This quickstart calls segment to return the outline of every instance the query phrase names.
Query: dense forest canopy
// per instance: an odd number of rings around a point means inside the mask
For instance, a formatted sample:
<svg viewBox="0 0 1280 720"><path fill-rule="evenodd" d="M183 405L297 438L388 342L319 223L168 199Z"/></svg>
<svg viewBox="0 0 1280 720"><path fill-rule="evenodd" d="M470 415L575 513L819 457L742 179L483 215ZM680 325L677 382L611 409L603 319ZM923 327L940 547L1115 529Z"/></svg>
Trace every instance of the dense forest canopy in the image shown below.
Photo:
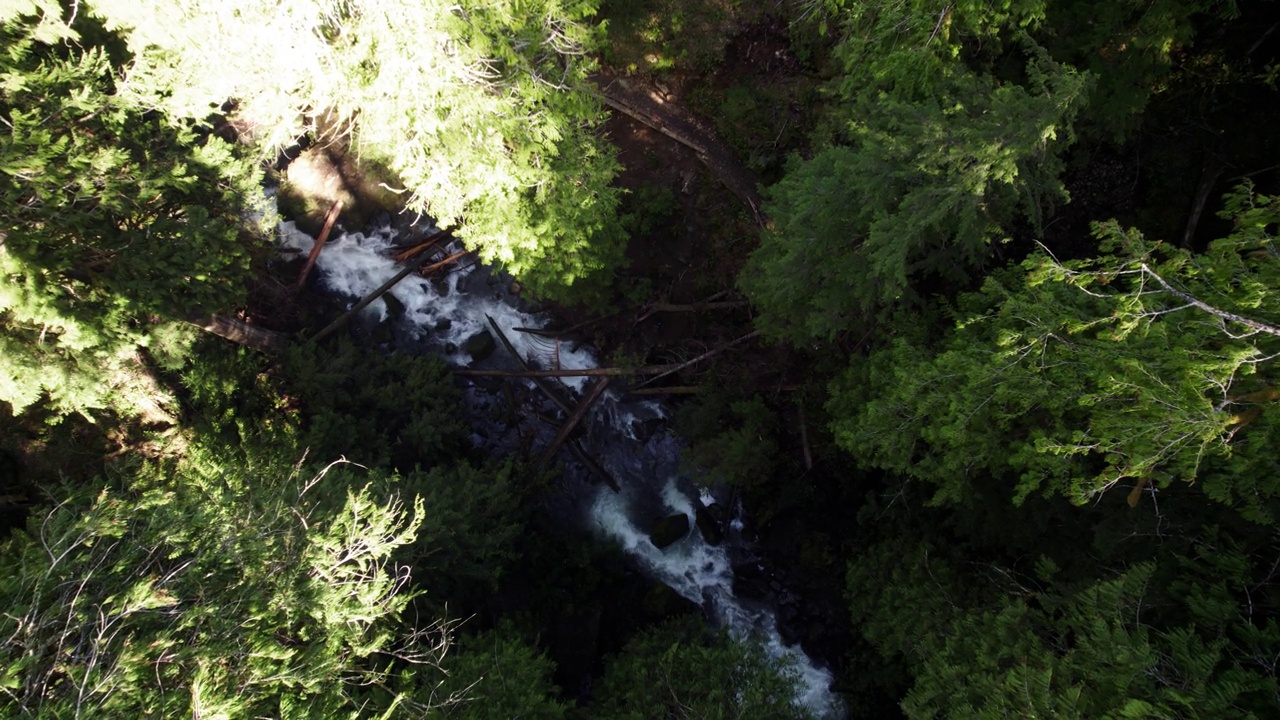
<svg viewBox="0 0 1280 720"><path fill-rule="evenodd" d="M468 386L438 357L411 353L360 329L308 342L338 311L275 255L277 211L264 192L297 156L330 149L377 177L407 219L421 212L518 281L493 292L523 292L624 373L646 365L670 369L640 390L688 396L674 410L685 475L732 497L757 576L734 587L777 605L782 631L829 664L850 717L1268 717L1280 712L1280 539L1275 360L1280 354L1280 176L1276 166L1280 8L1267 1L1037 2L795 0L765 7L736 0L341 1L19 0L0 7L0 653L0 709L10 717L806 718L794 674L759 642L708 627L701 609L647 580L617 548L569 527L552 513L566 480L537 461L544 447L489 452L462 406ZM213 316L274 338L266 355L202 332ZM533 386L482 380L515 414ZM694 531L708 536L727 519L703 506Z"/></svg>

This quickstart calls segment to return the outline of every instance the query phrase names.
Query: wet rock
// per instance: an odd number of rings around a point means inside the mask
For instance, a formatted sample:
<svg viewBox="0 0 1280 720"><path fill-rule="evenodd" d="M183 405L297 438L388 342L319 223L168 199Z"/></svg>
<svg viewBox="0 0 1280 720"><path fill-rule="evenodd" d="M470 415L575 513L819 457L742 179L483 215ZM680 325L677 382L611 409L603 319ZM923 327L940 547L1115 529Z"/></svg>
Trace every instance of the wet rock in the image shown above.
<svg viewBox="0 0 1280 720"><path fill-rule="evenodd" d="M370 336L373 343L381 345L387 344L392 342L394 338L392 323L389 319L378 323L373 329Z"/></svg>
<svg viewBox="0 0 1280 720"><path fill-rule="evenodd" d="M447 342L444 349L446 354L450 354L451 355L457 353L458 349L457 345L451 342Z"/></svg>
<svg viewBox="0 0 1280 720"><path fill-rule="evenodd" d="M486 359L492 355L496 349L496 343L491 333L487 330L483 330L473 335L463 342L462 349L470 355L474 361L478 362Z"/></svg>
<svg viewBox="0 0 1280 720"><path fill-rule="evenodd" d="M438 296L442 298L449 296L451 288L450 283L447 278L438 276L432 278L430 281L433 289Z"/></svg>
<svg viewBox="0 0 1280 720"><path fill-rule="evenodd" d="M777 613L779 625L785 625L789 626L793 624L799 616L799 610L793 605L780 605Z"/></svg>
<svg viewBox="0 0 1280 720"><path fill-rule="evenodd" d="M769 600L773 594L769 586L769 576L762 566L753 561L744 563L737 563L733 565L734 572L733 589L735 596L756 600Z"/></svg>
<svg viewBox="0 0 1280 720"><path fill-rule="evenodd" d="M695 519L697 527L708 544L715 546L720 544L724 539L723 525L718 521L711 509L716 505L709 507L700 505L696 508Z"/></svg>
<svg viewBox="0 0 1280 720"><path fill-rule="evenodd" d="M405 305L392 293L389 292L381 297L386 307L388 318L397 319L404 316L405 310Z"/></svg>
<svg viewBox="0 0 1280 720"><path fill-rule="evenodd" d="M666 423L664 418L654 418L634 421L631 425L631 431L637 441L643 443L647 443L656 433L664 428Z"/></svg>
<svg viewBox="0 0 1280 720"><path fill-rule="evenodd" d="M669 587L661 583L654 582L644 596L642 606L646 616L656 621L684 613L696 612L700 609L697 605L691 602Z"/></svg>
<svg viewBox="0 0 1280 720"><path fill-rule="evenodd" d="M444 318L437 321L434 327L437 332L446 332L452 328L452 320L448 318Z"/></svg>
<svg viewBox="0 0 1280 720"><path fill-rule="evenodd" d="M683 538L688 534L690 528L689 517L683 513L678 513L658 519L649 534L650 540L657 548L664 549Z"/></svg>

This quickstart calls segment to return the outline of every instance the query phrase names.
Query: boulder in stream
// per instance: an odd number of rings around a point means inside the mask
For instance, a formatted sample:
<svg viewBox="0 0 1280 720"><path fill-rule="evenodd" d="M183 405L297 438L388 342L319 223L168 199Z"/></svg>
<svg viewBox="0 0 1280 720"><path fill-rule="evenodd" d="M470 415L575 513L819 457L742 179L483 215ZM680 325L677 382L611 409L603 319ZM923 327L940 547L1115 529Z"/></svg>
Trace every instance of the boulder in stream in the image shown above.
<svg viewBox="0 0 1280 720"><path fill-rule="evenodd" d="M696 509L696 524L706 542L713 546L719 545L724 539L725 535L720 518L724 512L717 513L718 505L705 506L700 503Z"/></svg>
<svg viewBox="0 0 1280 720"><path fill-rule="evenodd" d="M466 352L477 362L485 360L493 354L496 348L496 343L491 333L487 330L482 330L464 341L462 345L462 350Z"/></svg>
<svg viewBox="0 0 1280 720"><path fill-rule="evenodd" d="M404 316L406 309L404 303L392 293L388 292L381 297L386 309L388 319L398 319Z"/></svg>
<svg viewBox="0 0 1280 720"><path fill-rule="evenodd" d="M678 513L658 519L649 534L650 541L658 548L663 549L685 537L689 533L690 525L688 516L683 513Z"/></svg>

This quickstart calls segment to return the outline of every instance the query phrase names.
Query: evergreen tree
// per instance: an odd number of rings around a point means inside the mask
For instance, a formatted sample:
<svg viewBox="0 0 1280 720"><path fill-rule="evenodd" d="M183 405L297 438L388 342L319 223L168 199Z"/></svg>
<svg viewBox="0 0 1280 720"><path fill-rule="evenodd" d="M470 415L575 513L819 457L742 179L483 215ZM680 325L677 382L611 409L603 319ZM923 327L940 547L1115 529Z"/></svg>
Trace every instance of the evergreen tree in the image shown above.
<svg viewBox="0 0 1280 720"><path fill-rule="evenodd" d="M701 619L690 621L675 621L643 633L632 641L608 664L593 708L595 717L619 720L690 720L694 718L713 720L760 717L801 720L810 716L806 710L796 705L796 679L775 659L770 659L759 645L729 639L707 627Z"/></svg>
<svg viewBox="0 0 1280 720"><path fill-rule="evenodd" d="M465 443L466 424L458 412L462 396L453 384L445 364L439 357L367 351L345 338L327 345L301 344L286 350L283 369L289 391L305 401L305 432L299 442L329 457L342 457L371 467L393 467L404 472L450 464Z"/></svg>
<svg viewBox="0 0 1280 720"><path fill-rule="evenodd" d="M595 66L589 54L602 35L589 21L597 9L594 0L464 3L411 0L312 0L283 4L257 0L178 2L171 0L95 0L88 7L124 33L135 56L121 93L144 106L161 108L173 117L202 119L234 100L233 114L254 130L263 150L271 153L308 131L318 132L320 116L352 136L356 150L380 160L402 177L408 209L426 212L446 223L461 223L460 236L488 262L499 263L543 293L567 295L571 285L621 263L622 239L616 221L618 194L609 184L619 169L612 148L594 134L605 115L589 77Z"/></svg>
<svg viewBox="0 0 1280 720"><path fill-rule="evenodd" d="M1255 583L1247 559L1228 545L1214 548L1216 571L1233 564L1236 572L1190 572L1195 578L1171 588L1152 562L1139 564L1100 581L1062 581L1053 562L1041 557L1031 577L983 561L979 563L993 572L967 576L963 568L977 561L971 550L952 552L923 543L904 548L901 538L875 547L851 564L848 587L856 618L876 647L887 656L903 656L912 672L912 684L901 705L908 718L991 718L1017 716L1080 718L1266 717L1273 708L1278 681L1266 655L1277 650L1280 630L1273 619L1258 622L1246 617L1238 588ZM1195 588L1188 613L1180 609L1187 587Z"/></svg>
<svg viewBox="0 0 1280 720"><path fill-rule="evenodd" d="M831 401L838 441L871 464L939 483L939 501L960 499L970 473L993 472L1016 481L1018 498L1038 489L1085 502L1120 482L1166 487L1175 481L1196 482L1210 498L1237 506L1253 521L1272 521L1276 493L1265 448L1271 446L1276 420L1264 411L1276 399L1271 367L1280 330L1272 296L1277 274L1273 234L1280 207L1274 198L1256 195L1247 187L1229 196L1227 213L1237 229L1201 255L1145 240L1138 232L1107 222L1096 228L1105 254L1090 260L1060 262L1044 253L1031 258L1019 269L991 277L980 294L962 299L958 329L935 350L902 337L849 376Z"/></svg>
<svg viewBox="0 0 1280 720"><path fill-rule="evenodd" d="M807 159L792 159L781 182L770 190L766 211L774 221L739 280L760 309L758 325L772 336L797 343L831 339L887 306L914 300L921 281L959 283L985 258L990 243L1001 240L1020 213L1036 224L1050 201L1063 195L1056 152L1070 136L1070 125L1087 84L1084 76L1052 60L1023 30L1043 18L1038 4L990 6L983 3L865 3L836 11L843 35L837 50L844 72L832 83L838 106L833 113L834 138ZM965 43L989 43L978 60L1006 52L1023 60L1023 70L1010 80L977 66Z"/></svg>
<svg viewBox="0 0 1280 720"><path fill-rule="evenodd" d="M190 126L167 124L160 115L135 110L115 97L112 67L104 48L76 41L76 33L49 18L13 14L0 17L0 119L0 276L0 398L19 410L46 396L59 412L84 411L114 403L129 406L129 395L146 395L134 357L137 346L149 343L161 318L181 318L234 306L243 298L250 248L245 217L257 192L258 174L254 165L238 158L230 146L215 138L197 135Z"/></svg>
<svg viewBox="0 0 1280 720"><path fill-rule="evenodd" d="M1199 37L1210 38L1214 33L1213 25L1237 18L1241 12L1235 0L1175 0L1153 4L1134 0L1120 0L1103 4L1070 0L1053 0L1045 3L1044 31L1037 35L1056 59L1088 71L1098 81L1089 91L1089 112L1081 116L1079 125L1102 139L1128 140L1143 122L1142 112L1153 95L1165 90L1179 56L1187 54Z"/></svg>
<svg viewBox="0 0 1280 720"><path fill-rule="evenodd" d="M7 717L279 717L284 718L389 717L398 709L416 714L432 703L429 696L396 691L396 672L407 663L426 674L442 653L444 637L437 628L398 626L399 614L411 597L406 572L391 561L392 552L412 541L423 510L421 501L377 500L348 466L331 465L312 477L301 476L278 458L246 447L240 450L192 445L182 461L149 464L111 479L101 492L61 504L24 534L12 536L0 557L3 568L0 661L0 706Z"/></svg>
<svg viewBox="0 0 1280 720"><path fill-rule="evenodd" d="M566 706L555 699L556 689L551 678L555 665L535 648L521 640L511 626L505 625L497 629L460 639L457 652L450 655L441 666L448 676L437 691L437 697L461 700L443 707L441 716L453 720L509 720L513 718L526 718L530 720L562 720L566 715Z"/></svg>

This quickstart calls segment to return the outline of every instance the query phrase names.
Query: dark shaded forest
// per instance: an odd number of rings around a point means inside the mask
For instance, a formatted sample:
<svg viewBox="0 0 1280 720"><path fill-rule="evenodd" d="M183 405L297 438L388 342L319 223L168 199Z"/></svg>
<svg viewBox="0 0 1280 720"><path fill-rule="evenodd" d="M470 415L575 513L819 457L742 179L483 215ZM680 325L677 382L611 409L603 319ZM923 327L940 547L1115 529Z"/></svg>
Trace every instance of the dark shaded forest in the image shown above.
<svg viewBox="0 0 1280 720"><path fill-rule="evenodd" d="M1264 718L1280 714L1280 423L1272 364L1280 353L1280 132L1280 6L1264 0L994 0L574 0L443 4L432 0L95 0L19 0L0 7L0 696L6 718L813 718L786 663L762 643L708 623L709 611L650 578L624 551L558 516L574 455L543 446L497 451L477 442L463 400L478 383L520 406L534 386L462 374L444 358L397 348L368 323L330 326L347 308L280 252L279 220L327 237L391 224L408 240L400 260L410 272L430 218L550 322L545 335L591 346L620 379L659 366L665 375L612 386L669 402L684 476L733 500L756 574L740 567L736 591L777 607L780 632L830 669L847 717Z"/></svg>

